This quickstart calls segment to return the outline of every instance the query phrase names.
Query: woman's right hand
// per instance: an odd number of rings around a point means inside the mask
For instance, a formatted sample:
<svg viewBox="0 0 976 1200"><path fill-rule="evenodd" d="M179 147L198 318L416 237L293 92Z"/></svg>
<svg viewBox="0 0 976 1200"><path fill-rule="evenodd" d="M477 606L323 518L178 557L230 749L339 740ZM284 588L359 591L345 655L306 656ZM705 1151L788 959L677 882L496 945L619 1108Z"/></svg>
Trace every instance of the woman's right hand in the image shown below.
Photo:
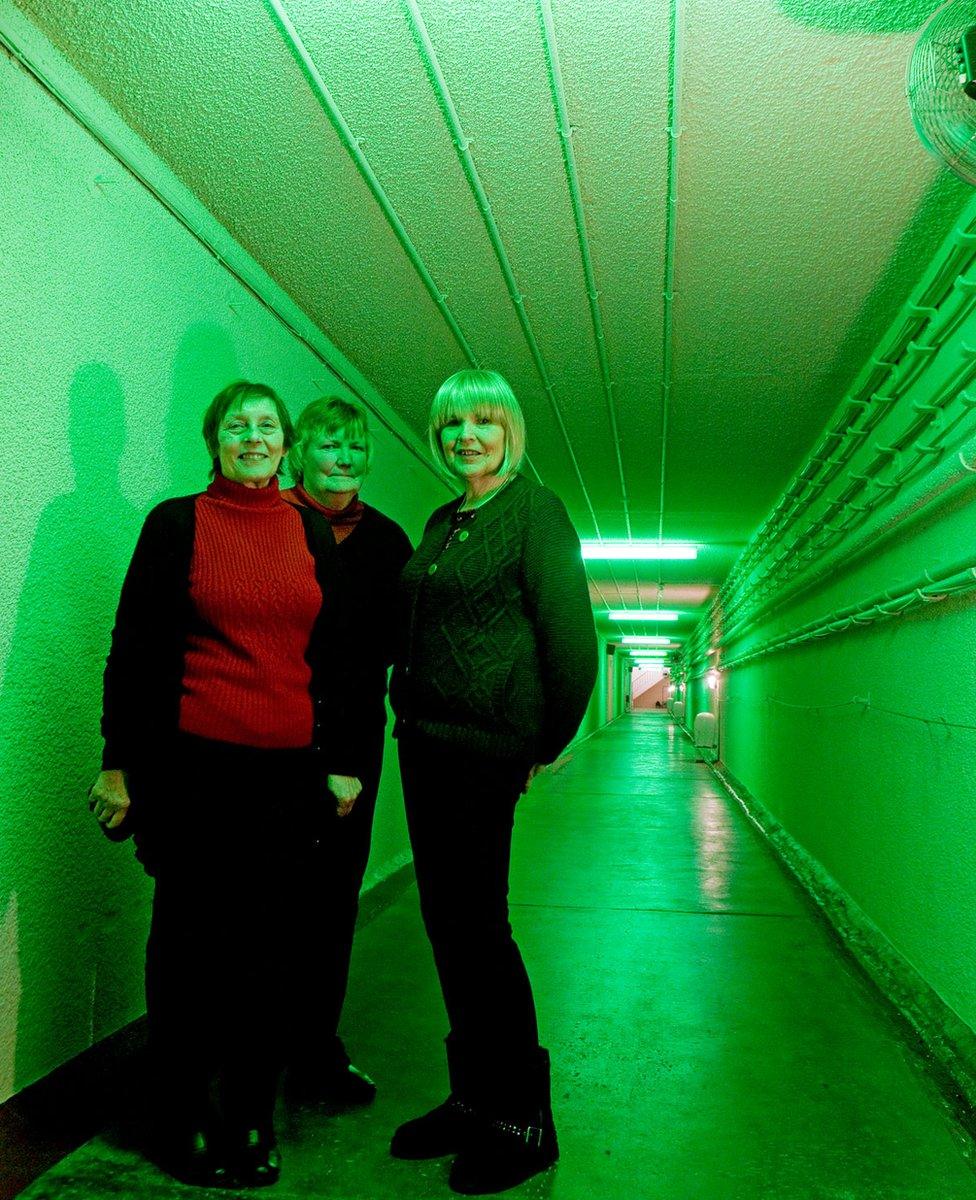
<svg viewBox="0 0 976 1200"><path fill-rule="evenodd" d="M337 815L341 818L347 816L352 809L362 789L362 785L358 778L348 776L329 774L327 778L327 786L329 791L335 799Z"/></svg>
<svg viewBox="0 0 976 1200"><path fill-rule="evenodd" d="M89 808L105 831L117 829L126 818L131 803L127 788L126 773L122 770L102 770L89 790Z"/></svg>

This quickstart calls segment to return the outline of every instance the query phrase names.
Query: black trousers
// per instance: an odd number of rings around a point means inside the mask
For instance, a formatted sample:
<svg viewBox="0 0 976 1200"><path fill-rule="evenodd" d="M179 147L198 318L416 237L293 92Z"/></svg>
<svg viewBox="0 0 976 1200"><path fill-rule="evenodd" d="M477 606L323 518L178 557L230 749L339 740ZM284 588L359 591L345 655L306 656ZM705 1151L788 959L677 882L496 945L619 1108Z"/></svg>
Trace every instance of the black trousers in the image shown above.
<svg viewBox="0 0 976 1200"><path fill-rule="evenodd" d="M359 896L368 861L385 738L381 727L370 741L360 779L363 788L351 812L341 820L334 817L334 801L316 834L309 869L301 882L304 891L300 902L310 930L310 939L298 966L300 977L290 1018L288 1062L297 1067L317 1074L348 1064L349 1058L337 1031L347 990L352 946L359 908Z"/></svg>
<svg viewBox="0 0 976 1200"><path fill-rule="evenodd" d="M137 851L156 884L146 962L146 990L150 1041L156 1064L159 1099L165 1110L191 1123L204 1118L215 1097L227 1120L244 1128L270 1124L286 1026L300 980L299 965L310 935L300 887L335 805L327 797L321 765L311 751L259 750L180 735L152 771L133 772L132 789L138 822Z"/></svg>
<svg viewBox="0 0 976 1200"><path fill-rule="evenodd" d="M537 1019L530 982L509 922L508 883L514 812L529 766L457 751L422 736L410 733L399 741L401 774L423 918L433 953L450 1022L448 1046L453 1089L498 1107L538 1053Z"/></svg>

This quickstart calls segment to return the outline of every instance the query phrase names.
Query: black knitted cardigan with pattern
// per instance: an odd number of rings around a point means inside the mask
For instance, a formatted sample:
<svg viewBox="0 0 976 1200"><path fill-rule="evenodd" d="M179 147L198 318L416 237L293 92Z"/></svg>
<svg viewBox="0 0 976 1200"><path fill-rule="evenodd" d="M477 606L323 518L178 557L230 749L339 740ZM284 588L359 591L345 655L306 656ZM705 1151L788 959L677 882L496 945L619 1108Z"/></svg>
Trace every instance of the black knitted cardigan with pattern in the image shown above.
<svg viewBox="0 0 976 1200"><path fill-rule="evenodd" d="M402 571L399 598L399 650L391 687L391 699L397 718L395 735L401 737L414 730L454 748L526 763L554 761L576 733L589 701L597 671L597 641L578 537L561 500L550 490L518 474L485 504L469 513L459 513L459 499L438 508L427 523L421 543Z"/></svg>

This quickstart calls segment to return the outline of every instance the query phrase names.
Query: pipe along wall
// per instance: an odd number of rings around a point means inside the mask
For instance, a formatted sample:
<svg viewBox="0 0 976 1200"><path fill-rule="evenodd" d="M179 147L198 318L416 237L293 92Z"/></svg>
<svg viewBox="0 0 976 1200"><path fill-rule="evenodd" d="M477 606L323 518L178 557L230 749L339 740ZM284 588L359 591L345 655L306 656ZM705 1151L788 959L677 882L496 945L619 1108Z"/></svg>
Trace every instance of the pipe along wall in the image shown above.
<svg viewBox="0 0 976 1200"><path fill-rule="evenodd" d="M684 665L685 725L691 730L697 711L716 711L720 725L720 773L775 844L877 982L911 1020L971 1104L976 1098L976 903L976 504L976 202L968 208L769 518L757 532L692 640Z"/></svg>

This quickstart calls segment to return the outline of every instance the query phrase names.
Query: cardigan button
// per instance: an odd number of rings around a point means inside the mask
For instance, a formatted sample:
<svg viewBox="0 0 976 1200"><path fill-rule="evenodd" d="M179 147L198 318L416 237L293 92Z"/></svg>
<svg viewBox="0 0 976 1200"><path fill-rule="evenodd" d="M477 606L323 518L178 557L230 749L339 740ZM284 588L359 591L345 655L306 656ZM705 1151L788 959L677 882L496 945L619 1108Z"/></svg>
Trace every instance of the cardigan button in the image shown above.
<svg viewBox="0 0 976 1200"><path fill-rule="evenodd" d="M463 530L458 534L458 540L463 543L469 536L469 531Z"/></svg>
<svg viewBox="0 0 976 1200"><path fill-rule="evenodd" d="M436 572L438 568L438 563L431 563L428 568L427 571L428 576L433 576Z"/></svg>

